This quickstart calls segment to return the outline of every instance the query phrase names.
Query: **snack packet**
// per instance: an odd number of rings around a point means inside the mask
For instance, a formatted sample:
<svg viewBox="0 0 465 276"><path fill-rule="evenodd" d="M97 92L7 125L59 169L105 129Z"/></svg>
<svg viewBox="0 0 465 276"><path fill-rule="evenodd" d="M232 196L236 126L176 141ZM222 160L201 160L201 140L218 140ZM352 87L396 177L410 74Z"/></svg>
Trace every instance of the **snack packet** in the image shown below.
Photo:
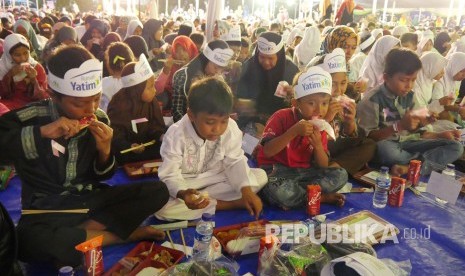
<svg viewBox="0 0 465 276"><path fill-rule="evenodd" d="M101 235L96 237L82 243L76 246L75 249L84 253L85 264L86 272L88 276L93 276L102 275L104 271L103 258L102 245L103 239L103 235Z"/></svg>

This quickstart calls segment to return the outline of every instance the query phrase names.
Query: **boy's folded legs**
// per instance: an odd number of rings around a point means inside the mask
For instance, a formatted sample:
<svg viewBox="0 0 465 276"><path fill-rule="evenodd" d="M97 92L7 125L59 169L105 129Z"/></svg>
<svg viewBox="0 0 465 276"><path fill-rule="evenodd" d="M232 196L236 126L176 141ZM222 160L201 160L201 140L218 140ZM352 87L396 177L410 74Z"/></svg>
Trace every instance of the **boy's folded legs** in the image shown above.
<svg viewBox="0 0 465 276"><path fill-rule="evenodd" d="M167 220L192 220L201 218L203 213L209 213L214 214L217 207L217 200L226 201L234 201L242 198L241 192L234 189L227 181L226 176L222 177L219 175L214 175L208 179L204 178L197 180L193 180L189 182L190 187L196 189L201 193L208 192L209 199L210 203L206 208L193 210L187 207L183 200L177 199L171 197L167 204L162 209L155 213L155 215L158 219ZM252 179L255 178L256 182L249 185L254 193L256 193L264 187L268 180L266 173L262 169L252 168L251 167L250 172L252 175ZM212 181L215 184L205 184Z"/></svg>

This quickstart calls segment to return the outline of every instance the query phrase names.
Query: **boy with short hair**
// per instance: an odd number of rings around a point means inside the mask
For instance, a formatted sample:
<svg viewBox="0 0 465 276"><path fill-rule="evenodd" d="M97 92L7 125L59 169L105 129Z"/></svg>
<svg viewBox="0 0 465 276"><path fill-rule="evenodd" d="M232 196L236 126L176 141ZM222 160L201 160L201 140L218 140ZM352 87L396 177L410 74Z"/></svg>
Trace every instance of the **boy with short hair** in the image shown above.
<svg viewBox="0 0 465 276"><path fill-rule="evenodd" d="M293 107L279 110L272 115L266 125L257 157L259 165L269 173L269 182L261 192L262 197L272 205L276 205L284 209L299 208L304 206L307 202L306 195L306 187L310 184L317 184L321 186L322 192L322 202L334 203L340 206L344 204L344 196L335 192L347 183L348 175L344 169L336 167L329 167L329 160L327 144L327 132L331 133L332 128L324 119L328 110L331 97L332 84L331 75L320 67L316 66L294 77L294 97L291 101Z"/></svg>
<svg viewBox="0 0 465 276"><path fill-rule="evenodd" d="M384 70L384 83L365 94L363 100L358 104L357 111L359 122L359 127L363 129L368 137L377 141L377 151L374 162L380 165L390 166L393 174L402 174L407 172L409 160L419 159L425 162L432 162L443 165L456 161L463 154L463 146L457 141L461 134L456 131L449 131L438 133L428 132L421 129L423 118L411 113L414 103L412 91L418 72L421 68L421 62L418 56L410 50L394 48L388 53Z"/></svg>
<svg viewBox="0 0 465 276"><path fill-rule="evenodd" d="M418 35L415 33L414 33L409 32L405 33L400 36L401 46L410 50L415 51L417 50L418 40Z"/></svg>
<svg viewBox="0 0 465 276"><path fill-rule="evenodd" d="M163 219L196 219L201 217L202 213L213 213L217 210L237 209L245 208L257 219L262 210L262 202L256 194L267 182L266 173L260 169L250 169L241 147L242 143L242 134L235 121L229 118L233 105L233 97L229 87L222 79L215 77L209 77L195 82L190 88L188 98L188 110L181 120L170 127L164 137L160 152L163 159L163 163L158 172L160 179L166 183L171 196L169 201L162 210L156 213L157 217Z"/></svg>
<svg viewBox="0 0 465 276"><path fill-rule="evenodd" d="M168 199L168 191L162 182L149 182L111 187L99 181L112 177L115 169L115 159L111 149L113 131L109 125L109 119L103 111L98 109L101 93L102 64L87 50L81 46L68 46L59 50L53 54L48 63L49 75L49 88L52 98L7 113L0 117L0 153L14 162L16 170L22 182L22 208L36 210L39 214L29 215L22 215L17 226L19 253L20 260L27 262L51 262L58 266L68 265L77 266L81 264L82 254L75 249L76 245L94 237L103 235L103 245L147 239L164 238L164 233L149 226L140 227L141 223L150 215L162 207ZM60 213L45 213L51 210L60 210ZM72 213L77 209L83 212Z"/></svg>

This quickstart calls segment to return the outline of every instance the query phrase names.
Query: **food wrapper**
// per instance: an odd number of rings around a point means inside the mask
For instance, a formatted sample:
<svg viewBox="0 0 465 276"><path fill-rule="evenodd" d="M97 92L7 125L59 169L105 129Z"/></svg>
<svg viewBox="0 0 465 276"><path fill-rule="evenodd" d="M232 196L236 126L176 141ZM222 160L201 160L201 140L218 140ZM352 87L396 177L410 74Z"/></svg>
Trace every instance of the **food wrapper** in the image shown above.
<svg viewBox="0 0 465 276"><path fill-rule="evenodd" d="M231 256L236 257L249 254L258 252L260 244L260 238L265 236L266 230L265 226L266 222L265 220L255 221L256 222L238 224L224 227L216 228L214 231L214 236L217 237L223 248L223 250Z"/></svg>
<svg viewBox="0 0 465 276"><path fill-rule="evenodd" d="M88 276L93 276L102 275L104 271L103 258L102 245L103 239L103 235L101 235L96 237L82 243L76 246L75 249L84 253L85 265L86 272Z"/></svg>
<svg viewBox="0 0 465 276"><path fill-rule="evenodd" d="M340 102L342 106L346 108L350 108L351 103L355 103L355 100L354 100L350 98L344 94L344 95L339 96L334 98L335 101Z"/></svg>
<svg viewBox="0 0 465 276"><path fill-rule="evenodd" d="M180 264L164 271L160 276L239 276L238 269L239 271L239 265L234 261L222 255L220 257L212 261L204 261L192 260L192 258L190 262Z"/></svg>
<svg viewBox="0 0 465 276"><path fill-rule="evenodd" d="M413 116L421 118L427 118L431 116L431 115L427 107L424 107L410 111L410 115Z"/></svg>
<svg viewBox="0 0 465 276"><path fill-rule="evenodd" d="M324 131L334 140L336 140L335 132L331 125L323 119L313 119L309 121L314 125L317 126L320 131Z"/></svg>
<svg viewBox="0 0 465 276"><path fill-rule="evenodd" d="M287 93L285 90L285 87L290 85L289 84L287 81L280 81L278 84L274 95L281 98L286 98L288 94Z"/></svg>
<svg viewBox="0 0 465 276"><path fill-rule="evenodd" d="M281 250L277 250L275 255L271 262L258 273L261 275L285 276L292 275L320 275L320 272L326 263L330 262L330 258L325 248L318 244L314 244L310 242L306 242L304 243L298 244L292 247L290 251Z"/></svg>

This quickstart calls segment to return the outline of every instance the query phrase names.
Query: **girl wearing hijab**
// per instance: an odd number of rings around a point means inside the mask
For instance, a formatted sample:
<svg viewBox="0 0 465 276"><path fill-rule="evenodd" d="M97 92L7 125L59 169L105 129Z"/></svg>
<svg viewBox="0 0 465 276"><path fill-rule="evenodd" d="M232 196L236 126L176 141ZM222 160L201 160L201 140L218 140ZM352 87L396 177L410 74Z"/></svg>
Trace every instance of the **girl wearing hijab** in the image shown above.
<svg viewBox="0 0 465 276"><path fill-rule="evenodd" d="M460 83L465 77L465 53L457 52L452 54L445 69L445 73L442 79L436 82L433 86L432 104L434 107L433 112L441 113L439 118L451 120L453 115L449 112L455 112L459 115L457 118L465 119L465 107L455 104L454 104L459 93Z"/></svg>
<svg viewBox="0 0 465 276"><path fill-rule="evenodd" d="M47 87L47 81L44 68L35 60L30 55L30 45L26 38L19 34L11 34L4 40L4 53L0 61L0 101L11 110L20 108L31 102L48 98Z"/></svg>
<svg viewBox="0 0 465 276"><path fill-rule="evenodd" d="M105 52L112 43L117 42L121 42L121 38L118 33L114 32L109 32L104 38L102 44L101 51L95 57L101 61L104 61ZM103 77L106 77L110 75L110 74L106 66L104 66L103 69Z"/></svg>
<svg viewBox="0 0 465 276"><path fill-rule="evenodd" d="M375 29L371 31L371 34L375 39L376 40L380 39L383 35L384 33L383 34L383 29L379 28L377 29Z"/></svg>
<svg viewBox="0 0 465 276"><path fill-rule="evenodd" d="M109 27L107 23L101 20L96 19L91 21L89 29L85 33L81 39L81 44L83 44L94 56L98 57L101 52L102 52L103 48L103 40L109 31Z"/></svg>
<svg viewBox="0 0 465 276"><path fill-rule="evenodd" d="M424 54L423 53L431 51L433 49L433 45L434 35L432 31L428 30L427 30L422 33L417 46L417 53L420 57Z"/></svg>
<svg viewBox="0 0 465 276"><path fill-rule="evenodd" d="M438 53L434 52L428 52L420 57L422 63L422 67L417 76L413 90L414 92L414 97L415 109L425 107L425 106L434 111L434 106L429 106L432 100L433 86L434 82L439 80L443 77L444 73L444 69L447 63L447 59ZM448 96L447 98L441 101L447 100Z"/></svg>
<svg viewBox="0 0 465 276"><path fill-rule="evenodd" d="M124 38L125 39L133 35L141 36L142 34L143 28L143 24L138 19L134 19L130 21L128 25L126 34Z"/></svg>
<svg viewBox="0 0 465 276"><path fill-rule="evenodd" d="M202 77L203 76L221 75L229 63L234 54L225 41L221 40L214 40L207 44L202 53L201 53L190 62L173 74L173 105L172 109L174 122L178 121L186 114L187 104L187 98L188 92L193 81Z"/></svg>
<svg viewBox="0 0 465 276"><path fill-rule="evenodd" d="M104 68L109 72L109 76L102 78L102 94L100 104L100 108L106 112L109 103L112 98L122 87L121 77L122 71L125 65L136 60L129 46L121 42L114 42L109 46L105 52L104 57Z"/></svg>
<svg viewBox="0 0 465 276"><path fill-rule="evenodd" d="M165 54L165 50L162 46L166 43L162 38L163 32L163 22L159 20L154 19L150 19L143 25L142 36L146 42L149 52L148 58L150 62L153 71L157 71L163 67L163 63L159 62L158 63L158 59L163 59L167 56Z"/></svg>
<svg viewBox="0 0 465 276"><path fill-rule="evenodd" d="M361 68L367 56L371 50L375 42L375 38L372 36L370 32L366 32L361 34L360 44L359 47L360 51L352 57L349 61L350 67L349 78L349 82L355 83L359 80Z"/></svg>
<svg viewBox="0 0 465 276"><path fill-rule="evenodd" d="M446 32L440 32L436 37L434 41L434 47L438 52L444 56L446 56L451 46L451 39L448 33Z"/></svg>
<svg viewBox="0 0 465 276"><path fill-rule="evenodd" d="M182 67L188 63L198 55L197 47L193 41L187 36L180 35L174 39L173 44L171 48L171 56L167 60L164 65L163 69L156 80L155 85L157 92L157 97L163 104L163 110L170 110L173 91L173 84L172 82L174 73Z"/></svg>
<svg viewBox="0 0 465 276"><path fill-rule="evenodd" d="M272 32L266 32L261 34L257 41L257 45L254 55L243 64L241 77L238 85L236 109L240 114L239 121L241 127L243 128L250 123L258 123L265 125L269 117L278 110L290 106L285 98L279 97L274 95L280 81L285 81L290 84L293 83L293 79L299 69L290 59L286 58L282 38L279 34Z"/></svg>
<svg viewBox="0 0 465 276"><path fill-rule="evenodd" d="M113 132L112 149L116 154L116 158L119 164L156 159L160 158L160 151L161 139L166 129L160 107L155 97L156 93L154 84L155 77L146 58L142 55L137 63L133 62L126 64L121 72L123 88L113 96L108 106L108 115L112 123ZM143 147L125 154L121 154L120 151L146 143L153 140L156 141L154 145ZM137 131L132 128L132 120L143 118L149 120L136 125Z"/></svg>
<svg viewBox="0 0 465 276"><path fill-rule="evenodd" d="M358 36L351 27L344 26L337 26L326 36L325 41L325 53L331 53L334 49L339 48L343 49L345 53L347 69L347 74L350 75L351 73L350 63L349 61L352 57L357 49L358 41ZM360 94L365 91L364 87L365 85L360 82L350 82L346 94L351 98L357 101L360 99Z"/></svg>
<svg viewBox="0 0 465 276"><path fill-rule="evenodd" d="M316 56L319 51L321 46L320 37L320 32L318 28L314 26L310 26L312 27L307 27L304 33L303 38L300 44L295 47L294 56L294 63L301 69L305 68L312 58Z"/></svg>
<svg viewBox="0 0 465 276"><path fill-rule="evenodd" d="M59 46L62 45L67 45L78 44L79 42L77 36L77 34L74 28L68 26L64 26L55 35L48 41L43 50L42 55L42 60L43 64L46 64L54 49Z"/></svg>
<svg viewBox="0 0 465 276"><path fill-rule="evenodd" d="M140 36L136 36L134 35L124 40L124 43L128 45L132 51L135 57L137 57L141 55L142 54L144 54L144 56L149 56L148 48L146 43L144 39Z"/></svg>
<svg viewBox="0 0 465 276"><path fill-rule="evenodd" d="M344 0L339 8L335 18L336 25L346 25L349 23L354 21L353 10L354 12L355 4L353 0Z"/></svg>
<svg viewBox="0 0 465 276"><path fill-rule="evenodd" d="M38 59L38 57L40 57L42 52L42 48L39 42L36 34L30 23L26 20L22 19L18 19L20 20L17 20L13 27L13 32L16 33L23 35L29 42L31 46L30 49L30 54L34 59Z"/></svg>
<svg viewBox="0 0 465 276"><path fill-rule="evenodd" d="M367 91L368 91L384 82L383 77L385 58L391 49L395 48L400 46L400 40L392 36L388 35L389 36L384 36L377 40L368 55L364 62L360 71L360 76L367 79Z"/></svg>

